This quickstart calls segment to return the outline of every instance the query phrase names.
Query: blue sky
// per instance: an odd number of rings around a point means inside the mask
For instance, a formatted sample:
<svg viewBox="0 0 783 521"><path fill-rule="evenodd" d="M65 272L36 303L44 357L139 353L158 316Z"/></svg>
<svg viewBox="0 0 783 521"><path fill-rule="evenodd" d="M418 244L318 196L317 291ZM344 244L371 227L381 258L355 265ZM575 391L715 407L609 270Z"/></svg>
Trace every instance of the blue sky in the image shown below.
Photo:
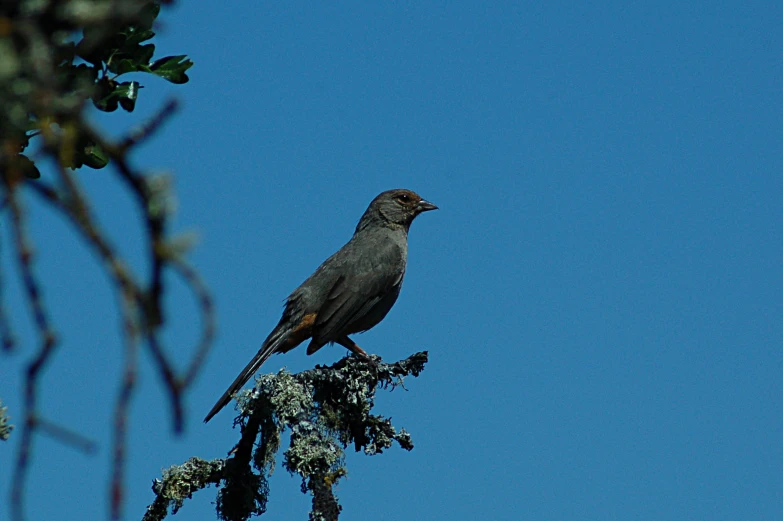
<svg viewBox="0 0 783 521"><path fill-rule="evenodd" d="M280 318L282 299L348 239L367 204L380 190L411 187L442 209L420 217L411 229L408 271L400 299L386 320L356 342L390 362L427 348L431 361L421 377L407 382L408 390L379 395L377 410L411 432L416 448L409 453L397 448L377 457L348 453L349 475L338 485L344 520L450 519L581 520L783 519L783 324L783 204L783 30L783 7L777 2L548 3L544 6L458 2L312 5L183 3L162 13L157 55L187 54L195 61L190 83L176 88L146 76L136 114L95 118L115 134L155 111L168 94L183 101L177 117L136 156L136 165L174 172L178 206L175 229L201 237L190 258L207 280L218 304L219 336L205 369L187 398L188 424L184 437L171 437L167 401L145 354L131 421L126 519L138 519L153 498L149 485L162 469L192 457L223 458L238 436L226 410L205 427L200 420ZM111 416L122 354L114 298L94 258L48 210L30 204L40 272L62 344L44 379L43 408L47 416L98 441L100 453L89 458L46 438L37 438L28 509L31 519L89 520L105 516ZM84 170L78 174L101 205L95 210L133 264L142 267L137 216L110 172ZM21 341L18 353L3 360L0 397L18 419L20 373L34 346L3 231L2 266L7 300ZM196 336L196 310L177 280L170 277L168 346L184 365ZM299 482L279 467L272 479L268 519L306 519L310 498L299 493ZM345 349L331 346L308 358L302 349L271 359L263 369L297 371L337 360ZM197 493L176 518L214 520L213 489ZM10 465L14 442L0 446L0 469ZM2 472L0 488L8 490L9 474Z"/></svg>

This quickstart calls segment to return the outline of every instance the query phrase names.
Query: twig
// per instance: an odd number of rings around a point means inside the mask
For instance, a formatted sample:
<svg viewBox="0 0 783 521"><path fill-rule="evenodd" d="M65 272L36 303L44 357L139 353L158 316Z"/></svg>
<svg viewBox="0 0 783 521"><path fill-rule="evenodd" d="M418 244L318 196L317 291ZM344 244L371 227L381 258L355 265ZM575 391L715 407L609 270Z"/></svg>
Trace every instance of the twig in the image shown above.
<svg viewBox="0 0 783 521"><path fill-rule="evenodd" d="M93 220L88 206L74 177L61 166L58 170L62 182L67 192L66 197L51 187L42 183L35 183L30 185L35 193L42 197L64 213L75 224L77 229L102 258L119 291L119 306L122 318L125 347L125 359L123 373L114 414L114 426L112 448L112 476L110 486L110 512L112 519L119 519L124 498L123 489L123 480L125 464L128 411L136 381L139 328L138 322L144 296L122 261L114 252Z"/></svg>
<svg viewBox="0 0 783 521"><path fill-rule="evenodd" d="M97 450L97 445L95 441L88 438L77 432L39 417L37 420L37 426L42 434L47 434L53 438L65 444L69 445L86 454L94 454Z"/></svg>
<svg viewBox="0 0 783 521"><path fill-rule="evenodd" d="M123 327L123 337L125 341L125 359L122 379L115 408L114 417L112 472L110 488L110 518L116 520L121 517L122 506L124 501L124 475L126 456L126 446L128 415L128 411L136 381L138 350L138 338L139 334L134 317L134 311L136 301L131 293L123 292L121 296L121 304Z"/></svg>
<svg viewBox="0 0 783 521"><path fill-rule="evenodd" d="M134 194L141 211L144 216L150 243L150 254L151 274L148 289L143 294L143 298L139 301L144 322L143 327L149 348L158 365L159 370L169 390L174 413L173 422L173 430L177 433L181 432L184 424L181 400L181 386L173 368L159 344L155 331L163 322L161 299L163 291L163 269L167 263L164 236L167 214L164 205L157 205L155 199L160 196L152 190L146 178L132 170L126 158L126 150L108 142L86 124L83 130L96 142L100 144L109 154L120 176L127 184ZM147 132L155 131L172 112L176 104L169 103L153 121Z"/></svg>
<svg viewBox="0 0 783 521"><path fill-rule="evenodd" d="M12 352L16 344L7 314L6 314L3 296L3 281L0 275L0 343L2 346L2 350L8 353Z"/></svg>
<svg viewBox="0 0 783 521"><path fill-rule="evenodd" d="M74 176L62 167L57 170L68 195L63 195L48 185L36 183L30 185L35 192L67 215L87 241L100 255L120 292L120 304L124 326L123 335L127 344L125 370L115 411L115 429L113 447L113 475L110 494L112 517L119 516L122 503L122 479L124 467L127 409L134 385L136 371L135 360L139 334L143 332L167 388L172 402L174 432L181 432L184 424L184 415L182 403L182 385L157 338L156 328L150 324L149 297L135 281L129 271L99 230L91 215L87 202ZM161 270L165 259L158 250L154 256L160 259Z"/></svg>
<svg viewBox="0 0 783 521"><path fill-rule="evenodd" d="M131 131L125 139L119 144L117 153L120 155L125 153L127 150L151 137L180 106L176 99L169 99L163 106L149 121L137 128Z"/></svg>
<svg viewBox="0 0 783 521"><path fill-rule="evenodd" d="M24 521L24 494L33 436L36 426L38 392L37 385L42 369L49 360L56 344L56 336L50 324L45 306L42 299L38 282L32 271L33 252L26 234L23 213L17 197L15 184L17 180L3 176L12 217L15 247L29 306L34 319L39 339L39 349L37 354L27 367L25 385L23 412L24 418L18 455L12 480L11 501L12 518L16 521Z"/></svg>
<svg viewBox="0 0 783 521"><path fill-rule="evenodd" d="M157 208L153 199L157 196L150 188L146 179L132 170L123 154L119 154L115 147L106 145L120 175L134 192L145 219L150 242L150 258L151 268L150 283L142 301L145 334L149 348L158 365L158 369L169 390L174 413L173 420L173 430L177 433L182 432L184 422L182 413L181 394L181 386L173 368L159 344L155 330L163 323L161 300L163 290L162 273L166 263L166 252L164 234L167 214L164 209Z"/></svg>
<svg viewBox="0 0 783 521"><path fill-rule="evenodd" d="M67 214L77 226L78 230L84 235L90 245L94 247L97 252L108 267L120 290L132 293L137 300L142 298L138 283L134 280L129 270L124 263L114 252L113 248L104 237L106 236L98 228L93 219L85 197L73 176L63 167L58 165L58 173L68 193L65 197L51 188L38 183L29 183L32 188Z"/></svg>
<svg viewBox="0 0 783 521"><path fill-rule="evenodd" d="M171 264L175 269L186 281L200 303L202 328L202 334L195 352L187 369L183 381L183 387L187 387L192 384L200 369L213 342L216 327L213 300L207 288L196 270L177 255L170 257Z"/></svg>
<svg viewBox="0 0 783 521"><path fill-rule="evenodd" d="M181 380L177 377L160 344L156 333L152 330L148 330L146 336L146 340L152 354L156 362L157 368L163 381L167 386L171 403L173 427L174 432L178 434L183 431L184 423L184 417L182 401L182 387Z"/></svg>
<svg viewBox="0 0 783 521"><path fill-rule="evenodd" d="M27 113L36 130L9 121L9 126L22 132L5 133L0 143L0 153L15 155L26 147L30 138L36 136L44 142L42 154L58 165L58 185L54 187L41 180L27 181L21 172L5 172L0 166L0 186L5 188L0 205L0 211L10 208L13 240L27 302L30 308L40 345L28 367L24 387L21 435L11 494L11 511L14 521L24 521L24 499L35 433L45 433L60 441L89 452L95 449L95 444L79 434L40 417L39 390L42 384L42 372L57 344L33 269L33 253L25 225L27 216L23 212L20 186L26 186L69 219L91 249L97 252L111 283L117 290L123 332L125 361L114 413L110 510L113 518L118 518L122 511L129 411L136 384L139 343L145 340L172 400L174 431L181 432L184 423L183 391L194 379L214 335L214 314L211 298L194 270L169 258L166 241L168 214L165 204L160 204L162 193L144 173L129 166L129 155L134 148L158 131L177 109L177 101L169 100L150 121L117 142L110 142L84 120L82 108L93 93L93 83L86 78L73 77L71 63L62 63L64 46L50 40L51 32L60 28L121 27L138 19L150 2L111 2L108 11L75 13L55 13L51 9L26 17L13 17L10 29L16 53L11 61L23 64L18 74L27 93L13 98L22 105L21 114ZM148 279L136 274L114 248L110 237L104 234L90 210L90 200L82 191L76 175L61 165L80 165L89 142L97 144L107 152L115 167L114 172L128 187L144 219L150 266ZM164 270L171 266L186 279L202 308L202 334L184 378L180 377L160 341L159 330L164 321L163 312ZM8 351L13 341L0 290L0 350ZM106 64L98 63L92 70L106 74Z"/></svg>
<svg viewBox="0 0 783 521"><path fill-rule="evenodd" d="M161 300L163 289L162 271L165 263L162 254L167 213L164 208L155 206L155 195L145 177L133 171L127 160L127 153L130 148L152 135L172 115L178 106L176 101L172 99L164 105L152 119L138 130L133 132L117 146L109 142L88 125L84 125L82 130L94 141L107 151L115 165L120 176L130 187L144 216L151 245L150 251L151 277L148 293L148 306L145 311L148 319L148 326L154 328L163 323Z"/></svg>

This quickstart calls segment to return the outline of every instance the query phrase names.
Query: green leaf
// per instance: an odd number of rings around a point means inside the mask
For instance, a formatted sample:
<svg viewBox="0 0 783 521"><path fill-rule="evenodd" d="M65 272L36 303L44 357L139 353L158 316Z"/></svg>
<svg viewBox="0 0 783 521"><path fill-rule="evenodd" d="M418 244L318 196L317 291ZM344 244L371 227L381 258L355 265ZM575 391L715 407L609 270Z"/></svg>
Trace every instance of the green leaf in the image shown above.
<svg viewBox="0 0 783 521"><path fill-rule="evenodd" d="M84 147L82 160L84 165L88 166L95 169L100 169L106 166L109 162L109 157L105 150L97 144L93 143L89 143Z"/></svg>
<svg viewBox="0 0 783 521"><path fill-rule="evenodd" d="M160 11L160 4L156 2L149 2L140 10L136 27L141 30L150 30Z"/></svg>
<svg viewBox="0 0 783 521"><path fill-rule="evenodd" d="M155 48L154 44L142 45L133 44L135 45L125 46L119 51L114 54L108 63L108 69L112 72L118 75L136 71L146 71L148 64L154 53Z"/></svg>
<svg viewBox="0 0 783 521"><path fill-rule="evenodd" d="M151 64L149 68L152 73L175 84L185 84L189 79L185 72L188 69L193 66L193 62L188 59L186 55L180 55L176 56L168 56L160 59Z"/></svg>
<svg viewBox="0 0 783 521"><path fill-rule="evenodd" d="M98 76L98 69L94 66L83 63L76 66L72 65L60 65L56 72L58 80L63 87L68 89L72 93L77 91L82 92L83 90L93 88Z"/></svg>
<svg viewBox="0 0 783 521"><path fill-rule="evenodd" d="M70 69L70 72L76 77L87 83L93 83L97 80L98 74L98 69L93 66L85 64L80 64Z"/></svg>
<svg viewBox="0 0 783 521"><path fill-rule="evenodd" d="M102 62L108 60L123 44L125 40L125 36L119 33L115 33L113 28L109 26L86 27L83 33L84 35L81 41L76 45L76 54L85 60L95 65L101 65Z"/></svg>
<svg viewBox="0 0 783 521"><path fill-rule="evenodd" d="M102 78L96 85L91 98L95 107L104 112L112 112L117 110L119 102L117 98L113 96L114 91L116 88L116 84L107 78Z"/></svg>
<svg viewBox="0 0 783 521"><path fill-rule="evenodd" d="M95 106L102 111L110 112L116 110L120 105L126 111L131 112L134 110L136 101L138 97L138 90L142 87L138 81L133 81L117 84L111 82L112 88L107 94L105 90L103 92L103 97L97 99L93 99Z"/></svg>
<svg viewBox="0 0 783 521"><path fill-rule="evenodd" d="M119 84L114 90L113 95L130 98L134 100L138 97L138 89L143 87L141 87L138 81L132 81L130 82L124 82Z"/></svg>
<svg viewBox="0 0 783 521"><path fill-rule="evenodd" d="M138 66L130 59L123 59L115 62L113 59L109 69L113 72L119 76L130 72L134 72L139 70Z"/></svg>
<svg viewBox="0 0 783 521"><path fill-rule="evenodd" d="M123 59L130 59L138 65L147 65L152 57L153 49L138 44L154 37L153 24L160 11L160 5L155 2L147 2L138 11L134 23L121 26L116 25L111 22L88 27L83 30L83 38L76 46L76 54L85 60L98 66L106 62L110 70L114 71L110 62L119 61Z"/></svg>
<svg viewBox="0 0 783 521"><path fill-rule="evenodd" d="M148 64L152 58L155 48L154 44L148 44L146 45L138 46L132 54L134 61L138 64Z"/></svg>
<svg viewBox="0 0 783 521"><path fill-rule="evenodd" d="M133 26L129 26L124 32L126 38L125 45L136 45L144 41L146 41L154 37L155 33L150 30L140 30Z"/></svg>
<svg viewBox="0 0 783 521"><path fill-rule="evenodd" d="M138 96L138 90L143 87L136 81L129 82L123 82L113 93L120 96L119 103L122 108L128 112L132 112L134 110L136 101Z"/></svg>
<svg viewBox="0 0 783 521"><path fill-rule="evenodd" d="M117 110L119 106L119 100L115 98L107 98L98 102L93 104L100 110L106 112L113 112Z"/></svg>

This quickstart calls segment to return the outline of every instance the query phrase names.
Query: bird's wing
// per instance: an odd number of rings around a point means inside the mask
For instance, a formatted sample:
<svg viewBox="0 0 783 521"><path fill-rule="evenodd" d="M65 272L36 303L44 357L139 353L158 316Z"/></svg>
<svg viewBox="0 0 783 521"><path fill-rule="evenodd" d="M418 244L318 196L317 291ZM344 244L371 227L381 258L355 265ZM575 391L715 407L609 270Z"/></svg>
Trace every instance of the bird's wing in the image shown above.
<svg viewBox="0 0 783 521"><path fill-rule="evenodd" d="M379 302L393 293L392 302L398 291L404 274L405 260L399 247L392 246L373 250L372 254L355 263L337 278L317 315L313 331L313 340L318 344L323 344L337 339L342 336L359 330L350 330L352 324L367 322L368 315Z"/></svg>

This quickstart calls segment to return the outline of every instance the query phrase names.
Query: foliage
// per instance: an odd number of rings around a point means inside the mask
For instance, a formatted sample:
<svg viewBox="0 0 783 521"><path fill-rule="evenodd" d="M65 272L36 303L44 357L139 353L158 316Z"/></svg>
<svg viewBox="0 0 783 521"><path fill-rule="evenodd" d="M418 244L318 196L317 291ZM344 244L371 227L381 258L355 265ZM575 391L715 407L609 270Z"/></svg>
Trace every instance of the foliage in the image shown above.
<svg viewBox="0 0 783 521"><path fill-rule="evenodd" d="M58 213L97 255L117 295L123 328L123 366L112 423L111 472L109 499L111 517L119 518L123 505L128 409L135 390L139 346L143 344L149 351L170 400L173 430L181 433L184 422L183 395L195 379L210 346L214 328L211 299L196 270L187 264L181 242L167 234L171 208L168 178L150 175L133 167L130 158L137 145L150 137L173 113L177 103L170 101L146 124L113 142L86 119L85 108L91 106L103 111L134 110L143 84L124 75L134 72L155 76L179 85L188 81L186 71L194 64L184 56L154 57L155 21L160 12L160 3L147 0L23 0L0 4L0 210L19 269L20 284L35 327L37 345L24 372L18 448L9 502L12 520L23 521L26 486L36 436L47 435L83 451L91 453L96 445L72 428L48 420L40 397L45 367L52 362L59 341L45 301L45 291L36 275L34 239L28 232L31 215L25 200L29 194ZM75 170L83 166L102 169L111 162L114 168L106 170L117 176L142 217L140 233L149 264L137 273L117 252L112 239L103 230ZM200 305L203 334L184 370L177 370L159 335L166 318L163 311L164 275L169 270L182 277ZM0 346L8 356L15 351L16 341L0 295ZM42 177L40 167L44 158L52 167L50 175Z"/></svg>
<svg viewBox="0 0 783 521"><path fill-rule="evenodd" d="M124 81L123 76L133 72L148 73L177 84L187 83L186 71L194 64L185 56L168 56L153 60L155 45L148 42L155 36L154 23L160 11L160 3L145 0L71 0L61 1L27 0L3 4L0 16L0 146L0 168L18 173L28 178L40 178L40 170L25 152L32 138L42 134L48 138L46 145L57 147L57 157L63 167L76 168L86 166L97 169L105 167L110 159L106 150L77 124L86 100L101 111L111 112L121 108L129 112L134 111L142 85L139 81Z"/></svg>
<svg viewBox="0 0 783 521"><path fill-rule="evenodd" d="M0 217L7 220L12 252L18 264L20 282L35 328L37 345L27 365L23 381L18 450L9 501L12 520L23 521L26 486L36 436L46 435L87 453L95 451L95 444L73 429L47 420L41 392L45 369L60 344L35 269L35 247L27 225L32 217L25 204L28 194L50 207L68 222L98 258L116 292L122 325L123 365L112 422L111 472L108 495L111 518L122 517L129 409L137 383L139 350L146 347L168 396L174 433L181 433L184 423L183 395L191 387L211 345L214 332L213 302L197 271L185 261L182 241L167 234L171 209L168 178L149 174L132 167L131 156L138 145L151 137L176 109L175 101L167 102L149 122L114 141L85 119L86 106L107 112L135 110L145 77L155 76L175 84L186 84L192 63L184 54L154 58L155 23L162 4L146 0L23 0L0 5ZM290 431L290 444L283 456L283 467L302 478L302 491L313 494L311 519L336 520L341 509L333 489L346 472L343 450L350 445L369 454L381 453L395 442L408 451L413 447L409 434L393 427L389 419L371 413L376 389L401 385L403 375L419 375L428 357L424 352L394 364L371 364L352 358L294 375L285 372L260 377L255 391L240 398L241 438L229 459L210 461L194 458L165 472L152 488L156 496L144 519L163 519L171 509L175 513L194 492L213 484L218 484L217 515L224 520L243 520L267 510L268 482L284 431ZM117 252L113 239L104 232L75 170L85 166L118 176L141 217L148 266L137 272ZM163 299L167 270L180 276L190 289L201 313L201 336L188 361L182 345L177 348L176 363L160 337L165 318ZM0 348L8 356L17 345L0 296ZM0 438L9 432L4 409L0 408ZM53 166L51 175L41 176L41 158Z"/></svg>

